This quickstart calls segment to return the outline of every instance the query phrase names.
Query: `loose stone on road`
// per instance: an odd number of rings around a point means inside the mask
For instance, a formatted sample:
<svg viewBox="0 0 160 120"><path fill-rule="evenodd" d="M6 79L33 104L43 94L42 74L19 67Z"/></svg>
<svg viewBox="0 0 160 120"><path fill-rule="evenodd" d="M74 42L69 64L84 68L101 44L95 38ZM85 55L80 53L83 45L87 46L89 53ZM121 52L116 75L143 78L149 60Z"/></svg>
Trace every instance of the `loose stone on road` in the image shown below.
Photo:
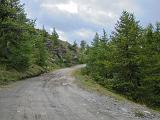
<svg viewBox="0 0 160 120"><path fill-rule="evenodd" d="M44 74L40 76L20 81L14 84L7 88L0 89L0 120L131 120L140 119L135 117L128 115L128 108L122 108L118 110L122 112L112 111L119 105L118 103L107 106L108 104L105 102L111 100L104 96L100 96L95 93L91 93L81 89L76 85L74 83L75 78L70 74L75 70L85 66L83 65L80 65L69 68L61 69L53 72Z"/></svg>

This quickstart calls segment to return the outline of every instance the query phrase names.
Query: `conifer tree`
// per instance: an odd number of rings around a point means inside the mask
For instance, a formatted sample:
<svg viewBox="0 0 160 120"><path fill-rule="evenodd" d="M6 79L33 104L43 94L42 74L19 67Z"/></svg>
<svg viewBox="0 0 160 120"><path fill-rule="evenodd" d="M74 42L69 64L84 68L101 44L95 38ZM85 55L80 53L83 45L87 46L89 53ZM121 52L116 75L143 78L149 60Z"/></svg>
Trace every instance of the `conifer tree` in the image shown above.
<svg viewBox="0 0 160 120"><path fill-rule="evenodd" d="M98 46L100 38L98 33L96 33L93 40L92 45L94 47Z"/></svg>
<svg viewBox="0 0 160 120"><path fill-rule="evenodd" d="M138 49L141 47L137 44L139 44L140 31L141 29L138 23L138 21L136 21L134 15L129 13L125 11L123 11L122 15L120 18L120 19L116 25L115 30L117 30L113 33L113 37L112 38L115 43L116 51L115 57L116 55L115 61L116 77L115 79L117 80L115 85L114 88L118 90L117 91L121 92L125 94L131 94L140 84L140 77L141 79L140 72L140 68L138 60Z"/></svg>
<svg viewBox="0 0 160 120"><path fill-rule="evenodd" d="M85 41L83 39L80 44L80 46L81 50L85 50L85 49L87 45Z"/></svg>
<svg viewBox="0 0 160 120"><path fill-rule="evenodd" d="M55 28L53 28L53 32L52 33L51 38L53 41L55 46L57 46L58 45L59 37L58 33L57 33Z"/></svg>
<svg viewBox="0 0 160 120"><path fill-rule="evenodd" d="M43 67L47 65L47 64L48 56L47 58L48 54L47 50L46 46L47 48L46 43L46 39L45 41L46 37L45 38L46 34L46 30L45 32L44 29L41 31L37 31L35 39L36 39L35 42L35 47L36 49L35 50L36 64Z"/></svg>
<svg viewBox="0 0 160 120"><path fill-rule="evenodd" d="M31 47L29 40L31 40L27 37L29 37L29 32L32 31L32 26L30 26L30 21L27 19L23 9L23 5L20 4L20 0L2 0L0 4L0 27L0 40L1 38L0 45L0 57L2 58L1 60L5 59L8 63L17 69L20 67L22 68L26 68L29 66L30 62L30 57L29 59Z"/></svg>
<svg viewBox="0 0 160 120"><path fill-rule="evenodd" d="M80 49L79 53L80 51L79 58L80 63L85 63L86 62L87 52L86 54L87 48L87 44L83 39L80 44Z"/></svg>
<svg viewBox="0 0 160 120"><path fill-rule="evenodd" d="M143 79L142 86L143 86L142 90L146 92L141 93L141 96L143 96L143 101L144 101L150 105L155 107L160 106L160 71L160 37L160 33L159 24L156 24L156 28L154 31L154 28L152 24L151 24L145 29L144 38L144 44L142 50L143 50L142 55L144 59L144 65L142 70L143 72L144 77Z"/></svg>
<svg viewBox="0 0 160 120"><path fill-rule="evenodd" d="M105 29L103 29L103 34L101 40L104 44L107 44L108 40L107 35Z"/></svg>

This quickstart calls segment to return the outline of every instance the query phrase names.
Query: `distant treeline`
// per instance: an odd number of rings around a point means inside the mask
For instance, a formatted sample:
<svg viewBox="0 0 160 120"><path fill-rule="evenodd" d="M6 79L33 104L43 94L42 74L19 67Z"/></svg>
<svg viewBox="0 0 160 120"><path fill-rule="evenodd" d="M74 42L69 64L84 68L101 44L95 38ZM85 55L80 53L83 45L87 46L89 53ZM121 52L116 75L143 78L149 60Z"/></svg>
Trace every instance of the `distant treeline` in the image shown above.
<svg viewBox="0 0 160 120"><path fill-rule="evenodd" d="M85 69L85 74L89 75L96 81L100 84L111 90L124 95L133 100L137 102L144 103L151 107L160 108L160 23L156 23L155 25L149 24L146 28L142 27L136 19L134 15L126 11L125 10L115 26L115 29L111 35L111 37L107 37L105 30L103 32L103 36L99 36L97 32L91 46L86 50L84 62L86 62L87 65Z"/></svg>

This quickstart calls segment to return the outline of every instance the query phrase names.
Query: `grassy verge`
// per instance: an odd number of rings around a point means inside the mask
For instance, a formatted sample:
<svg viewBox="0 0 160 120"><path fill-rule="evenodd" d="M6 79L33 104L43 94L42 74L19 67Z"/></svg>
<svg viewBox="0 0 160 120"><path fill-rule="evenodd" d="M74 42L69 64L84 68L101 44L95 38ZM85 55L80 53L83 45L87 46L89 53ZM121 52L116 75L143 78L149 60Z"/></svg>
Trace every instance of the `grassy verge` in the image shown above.
<svg viewBox="0 0 160 120"><path fill-rule="evenodd" d="M104 95L109 96L116 99L117 100L122 101L126 100L125 101L133 102L133 103L135 102L128 99L127 98L126 96L120 95L113 92L104 87L97 83L93 80L92 79L90 76L84 75L82 73L80 68L79 70L75 71L74 71L72 75L75 77L76 77L77 80L75 81L78 86L90 92L95 92L101 95ZM156 112L160 112L160 109L148 107L149 108ZM143 116L143 114L138 111L137 112L136 110L135 115L139 116Z"/></svg>
<svg viewBox="0 0 160 120"><path fill-rule="evenodd" d="M17 71L14 69L7 70L3 69L0 69L0 85L1 87L9 84L13 82L27 78L28 78L32 77L37 76L45 72L46 71L45 69L41 67L36 65L32 65L28 70L23 72Z"/></svg>
<svg viewBox="0 0 160 120"><path fill-rule="evenodd" d="M47 67L44 68L34 64L29 67L28 70L21 72L23 71L18 71L12 68L11 68L7 70L5 65L0 64L0 88L5 86L11 83L22 80L28 78L34 77L44 73L52 71L58 69L65 67L66 66L61 66L57 64L50 62L49 62Z"/></svg>
<svg viewBox="0 0 160 120"><path fill-rule="evenodd" d="M76 70L78 71L73 72L73 76L75 76L77 80L75 81L77 85L86 90L90 92L95 92L101 95L106 95L114 98L118 100L127 100L127 99L120 95L114 93L108 90L104 87L100 85L91 79L92 78L86 75L82 75L81 70Z"/></svg>
<svg viewBox="0 0 160 120"><path fill-rule="evenodd" d="M15 70L16 69L12 69L6 70L5 66L3 67L4 66L0 66L0 87L2 87L14 82L27 78L29 78L34 77L46 72L52 71L52 70L60 68L59 66L55 65L51 64L53 65L48 66L50 67L44 68L37 65L31 65L27 71L23 71L23 72Z"/></svg>

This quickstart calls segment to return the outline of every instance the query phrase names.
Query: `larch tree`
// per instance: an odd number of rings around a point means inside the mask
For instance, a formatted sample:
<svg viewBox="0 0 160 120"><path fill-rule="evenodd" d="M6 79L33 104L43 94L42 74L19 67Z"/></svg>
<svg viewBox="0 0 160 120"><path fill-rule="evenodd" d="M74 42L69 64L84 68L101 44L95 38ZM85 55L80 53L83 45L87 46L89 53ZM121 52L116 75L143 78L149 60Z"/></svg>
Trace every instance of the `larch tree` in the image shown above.
<svg viewBox="0 0 160 120"><path fill-rule="evenodd" d="M117 23L115 28L115 32L113 32L113 34L112 38L114 42L116 48L115 59L115 66L116 72L114 73L115 75L116 83L114 87L117 91L121 92L124 94L131 94L140 84L140 77L141 79L140 73L141 73L138 60L138 49L140 49L139 42L139 40L141 28L138 21L136 21L134 15L129 13L125 11L123 11L122 15Z"/></svg>

